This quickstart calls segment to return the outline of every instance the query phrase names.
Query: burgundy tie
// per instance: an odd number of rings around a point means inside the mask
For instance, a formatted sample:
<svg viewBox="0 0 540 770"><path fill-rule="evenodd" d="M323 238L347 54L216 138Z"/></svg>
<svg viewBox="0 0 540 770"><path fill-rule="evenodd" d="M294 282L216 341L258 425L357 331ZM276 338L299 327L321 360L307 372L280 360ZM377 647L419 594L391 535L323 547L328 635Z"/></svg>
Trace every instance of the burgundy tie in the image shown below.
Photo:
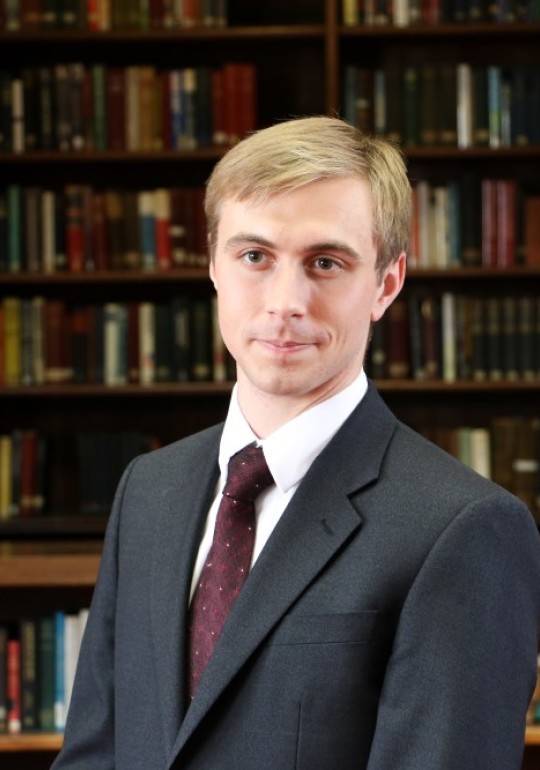
<svg viewBox="0 0 540 770"><path fill-rule="evenodd" d="M224 623L250 569L255 533L255 512L254 501L263 490L274 482L269 470L261 447L249 445L233 456L229 461L227 478L217 515L213 542L192 601L190 615L190 697L194 695L201 675L210 657Z"/></svg>

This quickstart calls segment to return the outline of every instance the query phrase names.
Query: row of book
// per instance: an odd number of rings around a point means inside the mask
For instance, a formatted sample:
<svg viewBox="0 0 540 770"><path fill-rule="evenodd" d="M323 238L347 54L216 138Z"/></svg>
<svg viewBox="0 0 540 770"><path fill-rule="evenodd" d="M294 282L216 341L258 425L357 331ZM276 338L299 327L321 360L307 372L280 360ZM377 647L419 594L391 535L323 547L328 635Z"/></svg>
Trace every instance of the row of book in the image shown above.
<svg viewBox="0 0 540 770"><path fill-rule="evenodd" d="M419 425L419 430L428 438L482 475L493 480L522 499L540 522L540 416L533 418L506 416L493 418L487 427L464 425L451 428L439 425L428 427ZM62 438L69 452L76 459L77 497L69 513L85 516L108 516L116 489L122 473L132 459L162 445L158 438L137 430L108 431L84 431ZM47 465L55 462L54 449L48 459L44 450L37 449L39 441L42 447L51 444L36 429L17 430L0 437L0 478L2 482L0 505L5 498L8 506L0 510L0 519L43 516L54 512L57 501L47 499ZM33 500L38 498L41 502L38 508L23 504L23 500ZM9 452L4 451L9 443Z"/></svg>
<svg viewBox="0 0 540 770"><path fill-rule="evenodd" d="M369 374L375 379L397 379L492 382L503 381L540 381L540 296L477 297L444 291L441 295L413 293L408 297L398 297L380 321L374 325L366 366Z"/></svg>
<svg viewBox="0 0 540 770"><path fill-rule="evenodd" d="M215 297L190 297L182 295L167 302L115 302L68 305L62 300L39 297L28 298L6 297L0 303L0 386L15 387L68 383L116 386L130 384L151 385L155 383L181 382L226 381L232 377L232 363L219 332Z"/></svg>
<svg viewBox="0 0 540 770"><path fill-rule="evenodd" d="M540 525L540 416L531 418L511 416L503 416L492 419L487 427L460 426L455 428L440 428L422 429L423 433L437 444L485 477L493 480L520 498L527 505Z"/></svg>
<svg viewBox="0 0 540 770"><path fill-rule="evenodd" d="M9 32L32 30L86 30L100 32L111 30L137 30L190 28L199 26L208 27L222 27L227 25L228 0L81 0L0 0L0 29Z"/></svg>
<svg viewBox="0 0 540 770"><path fill-rule="evenodd" d="M48 731L63 731L70 702L82 636L87 622L88 610L84 608L75 612L60 610L50 615L26 617L12 623L0 623L0 732L15 734L23 732Z"/></svg>
<svg viewBox="0 0 540 770"><path fill-rule="evenodd" d="M150 190L116 189L99 190L86 185L70 185L58 190L13 185L0 191L0 274L25 272L51 274L64 271L77 273L107 270L131 270L162 271L189 266L207 267L207 244L206 223L203 207L204 188L162 188Z"/></svg>
<svg viewBox="0 0 540 770"><path fill-rule="evenodd" d="M540 21L540 8L535 0L493 0L489 2L482 0L418 0L343 0L342 9L343 25L348 26L367 25L365 26L387 25L404 26L420 24L468 23L509 23L535 21Z"/></svg>
<svg viewBox="0 0 540 770"><path fill-rule="evenodd" d="M18 153L33 151L129 151L187 150L214 145L230 145L256 127L256 73L254 64L243 62L227 62L216 68L204 66L179 69L158 69L152 65L119 67L76 62L37 67L25 67L18 71L0 69L0 151Z"/></svg>
<svg viewBox="0 0 540 770"><path fill-rule="evenodd" d="M160 188L152 190L99 190L87 185L69 184L59 191L14 185L0 191L0 275L24 272L51 274L64 271L77 273L110 270L131 270L162 271L190 266L207 267L207 235L203 204L204 188ZM411 267L448 269L463 266L503 269L518 266L540 267L540 195L529 194L513 179L485 179L470 173L444 184L434 185L424 180L413 183L413 213L410 250L408 260Z"/></svg>
<svg viewBox="0 0 540 770"><path fill-rule="evenodd" d="M161 443L157 438L136 430L83 431L63 437L64 451L77 460L72 469L76 478L76 502L68 512L83 515L108 515L121 474L133 458L158 447ZM0 520L36 517L50 514L60 509L57 501L52 500L48 481L50 469L58 460L57 456L60 451L56 442L50 440L40 431L28 427L0 435Z"/></svg>
<svg viewBox="0 0 540 770"><path fill-rule="evenodd" d="M408 147L423 146L488 147L496 149L502 147L535 145L540 143L540 68L536 66L511 66L504 68L494 65L474 65L469 63L423 62L393 60L376 69L351 65L345 66L343 89L344 117L367 133L375 133Z"/></svg>
<svg viewBox="0 0 540 770"><path fill-rule="evenodd" d="M413 182L413 217L408 264L412 267L428 268L479 267L502 269L519 266L540 267L540 195L527 193L516 180L483 178L478 175L467 173L445 184L431 184L426 181Z"/></svg>
<svg viewBox="0 0 540 770"><path fill-rule="evenodd" d="M39 516L44 512L46 499L45 490L46 468L46 442L44 436L35 429L17 429L8 434L0 434L0 519L19 517Z"/></svg>

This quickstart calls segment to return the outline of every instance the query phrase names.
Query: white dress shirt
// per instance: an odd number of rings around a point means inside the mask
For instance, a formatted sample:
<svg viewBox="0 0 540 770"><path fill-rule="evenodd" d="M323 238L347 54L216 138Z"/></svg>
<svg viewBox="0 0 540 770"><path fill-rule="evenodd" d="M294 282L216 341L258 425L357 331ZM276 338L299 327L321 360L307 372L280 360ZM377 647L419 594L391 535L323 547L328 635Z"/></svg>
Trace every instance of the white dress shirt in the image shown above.
<svg viewBox="0 0 540 770"><path fill-rule="evenodd" d="M219 459L220 474L215 497L208 514L205 528L197 556L192 579L191 592L192 596L212 543L217 512L226 478L229 459L242 448L254 442L262 446L267 463L275 483L261 494L255 503L256 515L256 531L252 565L259 555L305 474L314 460L318 456L365 395L367 388L367 379L363 370L354 382L334 396L303 412L279 428L261 442L253 432L241 411L237 398L237 388L233 388L228 412L220 444Z"/></svg>

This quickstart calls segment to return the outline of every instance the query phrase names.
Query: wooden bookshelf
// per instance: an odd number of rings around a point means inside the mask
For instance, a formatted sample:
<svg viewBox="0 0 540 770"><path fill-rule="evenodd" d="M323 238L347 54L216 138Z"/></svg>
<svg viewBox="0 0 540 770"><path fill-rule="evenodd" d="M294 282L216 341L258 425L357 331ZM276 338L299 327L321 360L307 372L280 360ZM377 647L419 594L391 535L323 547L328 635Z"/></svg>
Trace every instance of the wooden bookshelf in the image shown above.
<svg viewBox="0 0 540 770"><path fill-rule="evenodd" d="M72 62L122 67L141 63L165 69L201 66L218 67L228 60L254 63L257 75L257 128L293 115L344 114L344 74L346 66L382 66L385 61L441 61L540 66L537 45L540 23L422 24L407 27L344 25L340 0L229 0L229 24L222 28L157 29L96 31L51 29L0 31L0 44L14 70ZM39 429L51 441L47 515L0 521L0 589L7 599L8 620L22 607L46 606L47 611L89 600L97 573L106 515L86 517L79 514L75 446L75 434L89 430L120 431L137 427L167 443L223 419L233 383L221 381L131 383L117 386L72 382L26 386L0 386L0 435L19 429ZM5 151L0 144L3 187L16 184L22 188L52 184L59 189L75 182L102 190L118 186L127 190L177 186L202 187L214 163L224 154L224 146L134 151L105 149ZM539 417L540 371L535 379L503 381L377 379L379 390L399 417L420 430L435 423L448 427L471 423L486 425L493 416L518 415L529 419ZM168 302L178 294L210 299L212 290L205 266L185 266L164 271L114 270L0 273L1 295L91 303ZM412 178L440 185L465 172L519 180L528 193L540 196L540 144L488 147L411 146L404 149ZM409 267L405 292L448 292L499 296L540 294L540 265L519 265L503 269L483 267ZM51 756L61 747L61 734L0 735L1 766L26 770L49 767ZM530 726L526 732L526 757L540 748L540 726Z"/></svg>

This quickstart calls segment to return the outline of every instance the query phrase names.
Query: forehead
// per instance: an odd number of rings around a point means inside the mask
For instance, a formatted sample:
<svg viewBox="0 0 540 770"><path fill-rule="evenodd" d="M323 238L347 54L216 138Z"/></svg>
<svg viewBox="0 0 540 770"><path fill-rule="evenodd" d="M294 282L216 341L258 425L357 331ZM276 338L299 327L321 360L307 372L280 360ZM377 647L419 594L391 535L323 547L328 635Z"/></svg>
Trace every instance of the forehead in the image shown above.
<svg viewBox="0 0 540 770"><path fill-rule="evenodd" d="M234 196L225 197L220 207L219 229L228 230L247 220L270 220L289 226L296 226L316 225L352 228L357 227L371 231L372 215L372 203L370 185L366 180L348 177L318 180L301 186L294 189L274 192L265 196L255 195L240 199Z"/></svg>

